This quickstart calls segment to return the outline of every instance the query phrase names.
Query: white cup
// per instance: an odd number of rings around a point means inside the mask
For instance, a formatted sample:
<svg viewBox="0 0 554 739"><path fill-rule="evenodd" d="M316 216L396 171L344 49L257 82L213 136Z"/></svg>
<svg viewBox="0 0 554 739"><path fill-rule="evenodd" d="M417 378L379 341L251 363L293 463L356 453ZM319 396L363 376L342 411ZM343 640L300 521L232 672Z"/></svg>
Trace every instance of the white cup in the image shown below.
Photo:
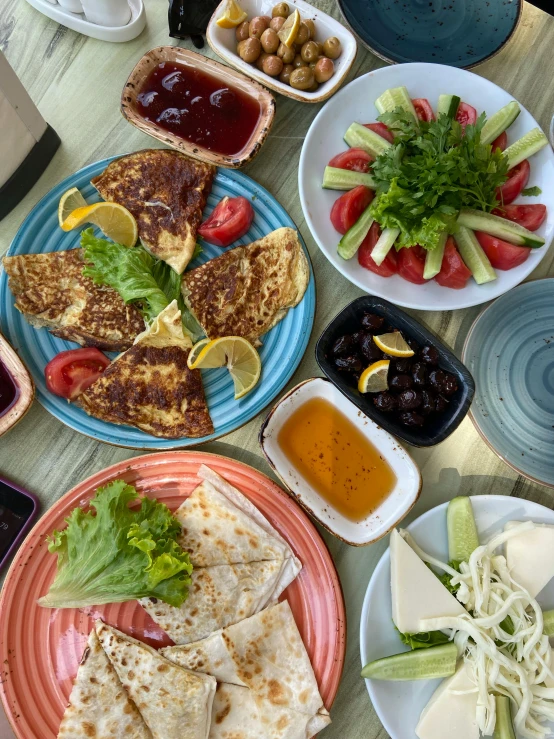
<svg viewBox="0 0 554 739"><path fill-rule="evenodd" d="M80 0L58 0L60 6L67 10L71 12L78 13L83 13L83 8Z"/></svg>
<svg viewBox="0 0 554 739"><path fill-rule="evenodd" d="M124 26L128 24L131 18L131 10L127 0L82 0L82 5L86 18L89 22L108 27L115 27Z"/></svg>

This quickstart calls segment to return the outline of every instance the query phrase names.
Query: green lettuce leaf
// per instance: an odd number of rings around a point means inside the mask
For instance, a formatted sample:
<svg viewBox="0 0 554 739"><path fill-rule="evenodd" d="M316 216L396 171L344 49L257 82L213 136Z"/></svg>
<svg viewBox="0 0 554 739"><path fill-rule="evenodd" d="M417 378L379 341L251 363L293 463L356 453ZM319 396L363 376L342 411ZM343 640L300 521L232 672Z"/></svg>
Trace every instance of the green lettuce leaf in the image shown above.
<svg viewBox="0 0 554 739"><path fill-rule="evenodd" d="M164 504L145 497L137 508L130 508L129 504L139 499L136 489L119 479L99 488L91 502L91 510L75 508L66 520L67 527L48 536L48 550L57 556L57 574L47 594L38 601L40 606L54 608L74 608L133 600L145 597L156 597L178 608L187 598L193 568L188 554L176 543L182 527Z"/></svg>
<svg viewBox="0 0 554 739"><path fill-rule="evenodd" d="M413 650L427 648L447 643L450 641L449 637L439 631L427 632L412 634L405 634L396 629L402 642L408 646Z"/></svg>
<svg viewBox="0 0 554 739"><path fill-rule="evenodd" d="M533 187L526 188L522 190L521 194L524 196L538 196L542 194L542 192L541 188L537 186L533 186Z"/></svg>

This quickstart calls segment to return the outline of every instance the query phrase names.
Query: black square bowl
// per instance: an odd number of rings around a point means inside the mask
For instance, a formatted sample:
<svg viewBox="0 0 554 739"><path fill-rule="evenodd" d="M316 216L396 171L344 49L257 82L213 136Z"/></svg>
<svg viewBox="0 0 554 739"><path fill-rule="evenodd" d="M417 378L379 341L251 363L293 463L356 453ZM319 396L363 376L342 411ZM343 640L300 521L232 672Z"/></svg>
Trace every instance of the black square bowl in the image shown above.
<svg viewBox="0 0 554 739"><path fill-rule="evenodd" d="M321 335L316 346L316 359L321 369L333 384L365 414L394 436L416 447L427 447L435 445L446 439L459 425L469 410L475 391L474 379L468 370L458 359L436 336L407 314L385 299L369 295L358 298L348 305L334 318ZM405 426L392 416L377 409L372 401L371 395L364 395L358 391L355 381L346 374L337 370L332 360L332 348L335 341L339 336L360 330L360 322L363 315L369 312L383 316L392 327L401 331L405 338L413 338L420 346L433 345L439 353L439 367L457 377L458 381L458 389L454 395L450 397L448 407L443 414L429 417L426 424L419 429Z"/></svg>

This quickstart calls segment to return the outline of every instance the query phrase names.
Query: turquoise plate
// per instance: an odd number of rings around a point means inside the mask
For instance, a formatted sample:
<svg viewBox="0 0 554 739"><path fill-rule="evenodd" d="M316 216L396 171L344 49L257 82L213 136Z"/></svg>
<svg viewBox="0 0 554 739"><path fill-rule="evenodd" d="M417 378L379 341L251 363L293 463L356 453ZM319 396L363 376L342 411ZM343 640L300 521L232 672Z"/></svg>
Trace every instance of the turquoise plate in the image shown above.
<svg viewBox="0 0 554 739"><path fill-rule="evenodd" d="M468 334L461 358L475 378L476 392L470 415L482 437L499 456L516 471L535 482L554 487L554 277L522 284L496 300L479 315Z"/></svg>
<svg viewBox="0 0 554 739"><path fill-rule="evenodd" d="M27 366L36 384L38 401L54 416L72 429L103 442L136 449L167 449L188 447L218 438L241 427L263 410L282 390L298 366L308 344L315 312L315 283L310 265L311 274L309 284L301 304L289 311L282 321L263 337L260 352L262 363L262 377L256 388L243 399L234 401L233 382L225 369L203 371L203 377L207 400L215 431L212 435L199 439L164 440L153 437L135 428L103 422L87 415L84 411L47 391L44 378L44 366L59 352L76 348L76 344L55 338L45 329L34 330L15 308L5 271L0 274L0 330L9 340ZM24 221L10 247L8 255L61 251L79 245L79 232L62 232L58 224L57 208L61 195L71 187L78 187L90 204L100 199L89 180L102 172L112 159L108 158L90 165L62 181L39 202ZM218 169L204 215L208 216L224 196L244 196L252 202L256 216L249 231L238 243L247 244L282 226L297 228L284 209L269 192L242 173ZM190 266L195 267L222 253L221 248L202 242L203 252Z"/></svg>

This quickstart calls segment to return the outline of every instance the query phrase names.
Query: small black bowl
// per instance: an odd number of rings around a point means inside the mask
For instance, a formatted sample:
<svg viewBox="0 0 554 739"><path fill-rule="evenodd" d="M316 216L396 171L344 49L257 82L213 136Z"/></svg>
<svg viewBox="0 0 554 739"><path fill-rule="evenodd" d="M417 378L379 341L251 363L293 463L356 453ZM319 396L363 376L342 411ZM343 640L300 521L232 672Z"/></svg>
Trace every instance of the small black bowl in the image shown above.
<svg viewBox="0 0 554 739"><path fill-rule="evenodd" d="M469 410L475 391L474 379L468 370L446 346L433 334L414 319L385 299L369 295L358 298L344 308L331 322L323 332L316 345L316 359L322 371L344 395L350 399L360 410L396 437L416 447L426 447L436 445L448 437L459 425ZM371 395L364 395L358 391L355 381L346 374L337 370L332 360L332 348L337 338L345 334L351 334L361 329L361 317L368 312L374 313L384 317L386 322L396 329L400 330L406 339L413 338L420 346L433 345L439 353L439 368L455 375L458 380L458 390L449 399L448 407L444 413L431 416L422 428L407 427L392 416L377 409L372 401Z"/></svg>

